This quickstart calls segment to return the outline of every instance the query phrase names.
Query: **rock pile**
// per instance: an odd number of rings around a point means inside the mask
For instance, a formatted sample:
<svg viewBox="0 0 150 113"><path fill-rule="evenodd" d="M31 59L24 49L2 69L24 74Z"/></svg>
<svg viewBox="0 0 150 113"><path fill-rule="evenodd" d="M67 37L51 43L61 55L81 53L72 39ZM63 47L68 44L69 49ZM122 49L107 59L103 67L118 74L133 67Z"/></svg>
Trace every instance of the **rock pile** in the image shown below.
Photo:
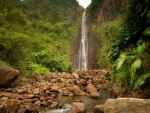
<svg viewBox="0 0 150 113"><path fill-rule="evenodd" d="M41 78L33 74L33 79L31 80L23 79L20 81L18 80L15 84L8 88L1 88L0 91L0 113L10 112L13 113L24 113L28 111L33 111L31 112L37 113L38 111L37 107L42 106L47 107L54 108L59 106L59 103L57 103L56 98L59 96L67 96L84 95L88 94L92 97L96 98L100 98L100 92L110 92L111 90L110 77L108 71L104 70L87 70L85 71L76 71L76 72L72 74L60 73L50 73L46 74L44 78Z"/></svg>

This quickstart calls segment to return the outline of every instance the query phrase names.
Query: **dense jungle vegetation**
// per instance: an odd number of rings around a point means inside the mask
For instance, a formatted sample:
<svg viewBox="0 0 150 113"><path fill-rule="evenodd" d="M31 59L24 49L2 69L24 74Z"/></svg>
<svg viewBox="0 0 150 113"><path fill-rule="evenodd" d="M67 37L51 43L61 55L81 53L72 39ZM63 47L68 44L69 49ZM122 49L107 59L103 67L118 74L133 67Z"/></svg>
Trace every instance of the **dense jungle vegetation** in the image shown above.
<svg viewBox="0 0 150 113"><path fill-rule="evenodd" d="M81 16L83 9L76 0L18 0L1 0L0 7L0 62L6 63L6 64L18 69L21 71L22 75L26 75L27 76L32 74L30 73L35 73L39 75L43 75L45 73L49 71L53 71L57 70L61 72L71 72L71 65L72 65L70 61L71 47L72 42L76 36L76 34L80 20L81 20Z"/></svg>
<svg viewBox="0 0 150 113"><path fill-rule="evenodd" d="M116 83L121 87L127 86L129 89L129 87L134 88L143 88L148 92L150 92L149 88L150 80L150 25L150 1L148 0L96 0L92 0L92 4L88 7L88 12L91 23L90 34L95 34L96 38L97 41L101 40L102 45L99 50L100 53L98 62L97 62L100 67L107 67L111 69L112 76L112 80ZM111 3L117 4L118 1L122 4L120 6L114 5L112 10L111 8L110 13L110 19L100 23L96 23L97 18L98 18L99 9L103 6L104 6L106 10L109 9L109 4L112 5Z"/></svg>
<svg viewBox="0 0 150 113"><path fill-rule="evenodd" d="M57 70L63 72L71 72L71 67L72 65L70 61L72 43L77 35L78 35L77 31L79 24L81 20L83 9L76 0L16 0L1 0L0 7L0 61L6 64L16 68L20 70L22 74L28 76L32 74L30 73L35 73L39 75L43 75L49 71L53 71ZM116 83L121 87L127 86L133 88L144 88L150 94L149 86L150 84L150 38L150 0L92 0L92 2L87 9L90 26L90 33L96 40L96 45L101 45L95 47L99 51L97 64L99 65L99 68L107 68L111 70L112 80ZM98 16L102 7L109 13L109 19L107 19L103 22L97 22Z"/></svg>

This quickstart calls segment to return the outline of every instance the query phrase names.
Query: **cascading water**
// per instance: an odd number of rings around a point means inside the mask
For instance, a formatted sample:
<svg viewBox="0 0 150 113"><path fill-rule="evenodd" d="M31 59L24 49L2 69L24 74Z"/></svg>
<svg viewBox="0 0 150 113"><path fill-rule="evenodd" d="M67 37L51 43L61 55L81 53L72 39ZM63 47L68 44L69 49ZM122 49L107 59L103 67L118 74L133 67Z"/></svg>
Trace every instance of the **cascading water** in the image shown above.
<svg viewBox="0 0 150 113"><path fill-rule="evenodd" d="M88 41L87 37L88 39L87 34L87 30L86 17L86 13L84 10L82 18L81 33L81 39L79 47L78 56L77 60L78 59L77 67L75 68L82 70L86 70L88 65Z"/></svg>

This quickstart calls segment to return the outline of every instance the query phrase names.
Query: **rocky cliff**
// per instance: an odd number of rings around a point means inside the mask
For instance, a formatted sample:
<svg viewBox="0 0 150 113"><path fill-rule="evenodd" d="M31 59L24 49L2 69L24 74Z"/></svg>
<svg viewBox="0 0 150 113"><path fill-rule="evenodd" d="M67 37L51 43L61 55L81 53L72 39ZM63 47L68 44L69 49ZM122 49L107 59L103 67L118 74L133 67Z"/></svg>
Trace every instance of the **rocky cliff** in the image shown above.
<svg viewBox="0 0 150 113"><path fill-rule="evenodd" d="M98 9L98 12L96 20L95 19L96 24L99 24L103 22L109 21L115 17L113 16L115 16L120 12L121 6L121 0L109 0L108 2L104 2L101 8L100 6Z"/></svg>
<svg viewBox="0 0 150 113"><path fill-rule="evenodd" d="M90 24L89 31L89 69L91 69L100 68L97 65L98 60L101 53L100 54L100 49L102 46L103 45L101 40L102 40L99 34L95 34L92 32L93 28L94 28L98 25L103 23L114 19L121 11L121 5L122 1L120 0L110 0L106 1L106 0L102 2L101 1L97 1L94 5L93 2L94 1L96 0L93 0L91 5L89 6L87 10L89 19L88 22ZM97 6L100 6L98 7L93 9L92 6L93 8L95 4L101 4ZM91 17L93 16L90 15L97 15L95 16ZM96 14L93 14L94 13Z"/></svg>

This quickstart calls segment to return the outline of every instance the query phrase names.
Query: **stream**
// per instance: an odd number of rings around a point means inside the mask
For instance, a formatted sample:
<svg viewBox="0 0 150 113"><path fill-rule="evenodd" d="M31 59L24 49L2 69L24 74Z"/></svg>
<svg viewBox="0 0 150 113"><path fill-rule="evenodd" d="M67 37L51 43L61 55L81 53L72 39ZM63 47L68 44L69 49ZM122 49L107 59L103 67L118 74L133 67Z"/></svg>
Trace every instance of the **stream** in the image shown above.
<svg viewBox="0 0 150 113"><path fill-rule="evenodd" d="M91 113L93 112L93 108L97 105L104 104L105 101L110 98L115 98L108 93L101 93L101 97L103 98L99 99L94 99L88 96L77 96L71 97L67 96L59 97L57 98L57 102L63 104L63 105L66 104L72 105L73 102L77 100L79 100L83 101L84 104L86 108L86 113ZM69 109L57 109L53 110L49 110L44 113L69 113Z"/></svg>

